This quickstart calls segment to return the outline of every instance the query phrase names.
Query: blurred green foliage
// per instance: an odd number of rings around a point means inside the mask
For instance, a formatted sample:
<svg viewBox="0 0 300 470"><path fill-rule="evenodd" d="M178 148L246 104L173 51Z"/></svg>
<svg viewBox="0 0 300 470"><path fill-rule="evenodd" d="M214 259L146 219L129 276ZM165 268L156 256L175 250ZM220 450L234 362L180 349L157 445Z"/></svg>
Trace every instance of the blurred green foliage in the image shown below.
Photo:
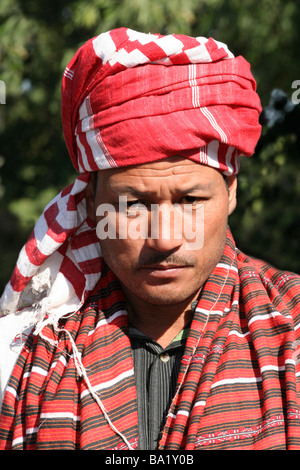
<svg viewBox="0 0 300 470"><path fill-rule="evenodd" d="M235 55L243 54L252 65L263 107L268 106L271 92L274 88L283 89L291 98L293 81L300 80L299 54L300 48L299 26L300 22L300 0L246 0L242 2L237 0L76 0L0 0L0 79L6 84L6 105L0 104L0 291L8 280L20 249L30 232L35 221L47 203L76 176L68 155L63 138L60 114L60 89L63 70L79 46L89 38L112 28L125 26L145 32L180 33L196 36L209 36L226 43ZM298 160L300 152L300 119L298 105L288 112L284 120L264 129L255 157L242 161L239 179L239 205L229 221L238 246L248 253L266 259L278 267L300 272L300 261L297 256L300 231L299 216L300 177Z"/></svg>

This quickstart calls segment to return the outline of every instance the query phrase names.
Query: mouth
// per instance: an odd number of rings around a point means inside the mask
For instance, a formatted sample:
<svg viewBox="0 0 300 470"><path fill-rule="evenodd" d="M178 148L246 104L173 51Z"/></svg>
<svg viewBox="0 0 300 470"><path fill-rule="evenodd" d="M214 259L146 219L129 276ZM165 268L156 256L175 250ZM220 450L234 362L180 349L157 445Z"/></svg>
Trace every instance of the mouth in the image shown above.
<svg viewBox="0 0 300 470"><path fill-rule="evenodd" d="M165 278L170 277L175 277L180 275L186 269L190 267L189 265L185 265L165 264L156 264L152 265L147 265L142 267L141 270L148 274L149 275L155 277Z"/></svg>
<svg viewBox="0 0 300 470"><path fill-rule="evenodd" d="M176 269L180 268L187 267L186 265L170 264L158 263L159 264L147 265L143 266L143 268L150 269L166 270L171 269Z"/></svg>

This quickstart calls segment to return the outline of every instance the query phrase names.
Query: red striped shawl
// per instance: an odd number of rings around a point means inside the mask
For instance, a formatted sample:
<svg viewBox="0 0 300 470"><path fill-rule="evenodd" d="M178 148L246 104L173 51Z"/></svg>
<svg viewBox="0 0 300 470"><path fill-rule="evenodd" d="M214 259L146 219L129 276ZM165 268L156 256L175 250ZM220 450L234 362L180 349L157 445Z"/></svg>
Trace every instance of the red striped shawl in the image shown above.
<svg viewBox="0 0 300 470"><path fill-rule="evenodd" d="M298 275L279 271L261 261L249 258L235 248L232 238L229 233L222 259L207 281L194 315L178 379L178 387L164 429L160 445L160 449L300 449L299 342L300 309L299 304L300 284ZM127 327L126 302L117 280L108 268L104 266L102 278L85 308L67 319L60 333L54 332L51 326L46 326L43 331L52 344L37 336L29 339L20 356L8 385L4 400L0 422L0 445L2 449L116 449L138 448L136 395L133 365ZM84 377L79 377L74 361L74 350L69 334L74 340L93 389L101 399L102 410L91 395Z"/></svg>

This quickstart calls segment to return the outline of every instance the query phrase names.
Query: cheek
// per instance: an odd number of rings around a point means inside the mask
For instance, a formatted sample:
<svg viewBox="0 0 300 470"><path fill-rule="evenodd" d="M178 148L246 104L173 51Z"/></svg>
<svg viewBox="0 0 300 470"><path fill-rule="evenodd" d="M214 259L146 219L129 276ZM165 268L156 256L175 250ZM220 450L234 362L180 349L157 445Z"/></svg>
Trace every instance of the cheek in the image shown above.
<svg viewBox="0 0 300 470"><path fill-rule="evenodd" d="M118 278L122 279L127 276L130 271L131 274L137 262L140 249L138 245L137 240L131 241L127 239L122 240L118 239L105 239L100 241L100 245L103 257L105 261L110 268Z"/></svg>
<svg viewBox="0 0 300 470"><path fill-rule="evenodd" d="M208 252L211 256L216 258L216 263L218 262L218 258L221 256L224 249L226 238L228 219L228 204L223 201L219 201L219 204L215 204L205 210L204 217L204 250Z"/></svg>
<svg viewBox="0 0 300 470"><path fill-rule="evenodd" d="M103 259L115 273L115 274L120 273L125 269L134 268L139 256L139 254L143 247L144 242L143 238L139 237L139 225L137 228L136 234L132 227L132 220L123 215L121 215L116 211L111 211L109 214L106 210L104 217L100 216L96 216L97 228L97 234L101 248ZM131 228L134 233L130 233L130 228Z"/></svg>
<svg viewBox="0 0 300 470"><path fill-rule="evenodd" d="M118 263L122 256L125 258L124 254L129 251L128 250L126 240L111 239L107 238L99 241L100 243L102 254L105 261L109 264L114 263L114 262Z"/></svg>

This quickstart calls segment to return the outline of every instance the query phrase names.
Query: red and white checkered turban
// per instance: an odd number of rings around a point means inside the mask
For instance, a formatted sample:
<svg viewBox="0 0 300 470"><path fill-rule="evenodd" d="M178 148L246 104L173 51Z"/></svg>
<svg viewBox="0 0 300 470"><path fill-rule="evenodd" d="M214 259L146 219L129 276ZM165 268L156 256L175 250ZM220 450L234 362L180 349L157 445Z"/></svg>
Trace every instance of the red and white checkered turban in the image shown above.
<svg viewBox="0 0 300 470"><path fill-rule="evenodd" d="M6 313L14 312L26 304L34 305L40 319L47 313L56 321L61 315L77 310L83 303L101 276L101 253L94 225L87 219L85 191L91 171L150 162L178 154L219 169L227 175L238 173L238 155L250 156L253 152L260 134L259 115L261 107L249 65L242 56L235 58L223 43L201 37L195 38L179 35L143 34L123 27L101 34L90 40L80 48L65 70L62 86L62 116L65 139L74 166L81 174L73 184L59 194L46 208L36 225L30 238L21 252L11 279L3 294L1 308Z"/></svg>

